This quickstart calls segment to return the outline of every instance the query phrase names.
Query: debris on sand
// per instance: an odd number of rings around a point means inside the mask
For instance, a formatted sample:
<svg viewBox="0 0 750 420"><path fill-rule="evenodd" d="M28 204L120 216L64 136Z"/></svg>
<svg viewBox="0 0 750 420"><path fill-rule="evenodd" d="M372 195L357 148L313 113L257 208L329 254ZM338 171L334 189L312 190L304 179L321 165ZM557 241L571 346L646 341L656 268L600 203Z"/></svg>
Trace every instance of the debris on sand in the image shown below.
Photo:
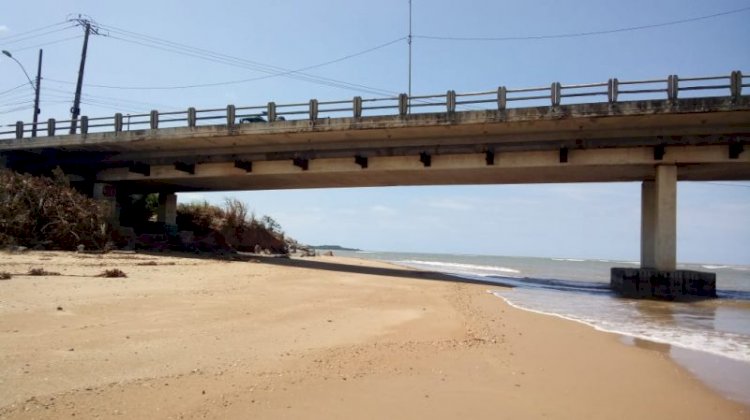
<svg viewBox="0 0 750 420"><path fill-rule="evenodd" d="M113 269L109 269L104 271L98 275L96 276L98 277L113 278L123 278L127 277L126 273L119 269L115 268Z"/></svg>

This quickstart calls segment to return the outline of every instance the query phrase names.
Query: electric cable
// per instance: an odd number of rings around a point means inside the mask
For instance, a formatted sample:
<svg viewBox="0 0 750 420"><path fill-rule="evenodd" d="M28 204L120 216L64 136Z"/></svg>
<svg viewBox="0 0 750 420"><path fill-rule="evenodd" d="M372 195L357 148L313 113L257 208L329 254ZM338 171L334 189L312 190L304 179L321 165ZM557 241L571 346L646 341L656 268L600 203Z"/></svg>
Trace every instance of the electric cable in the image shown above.
<svg viewBox="0 0 750 420"><path fill-rule="evenodd" d="M42 27L23 32L21 33L0 37L0 41L3 41L23 36L32 33L58 26L63 25L68 23L68 21L61 21L56 23Z"/></svg>
<svg viewBox="0 0 750 420"><path fill-rule="evenodd" d="M26 82L23 83L10 89L0 92L0 96L2 96L18 89L19 89L24 86L27 86L28 83Z"/></svg>
<svg viewBox="0 0 750 420"><path fill-rule="evenodd" d="M4 39L0 39L0 42L3 42L3 47L20 42L32 39L59 32L67 30L76 26L72 25L67 27L66 27L46 32L40 34L32 35L15 40L7 41Z"/></svg>
<svg viewBox="0 0 750 420"><path fill-rule="evenodd" d="M178 43L106 25L100 25L103 29L111 33L118 34L135 39L128 39L111 34L107 37L152 48L165 50L172 52L206 60L276 75L281 75L285 74L289 77L333 87L363 91L374 94L383 95L388 95L396 93L389 91L360 84L345 82L338 80L315 75L301 73L302 69L293 70L252 61ZM368 49L323 63L305 67L304 69L311 69L338 62L389 46L405 39L405 36ZM116 89L130 87L120 86L103 85L97 87ZM167 86L162 88L172 88L178 89L194 87L190 86ZM142 87L136 86L132 88L161 88L163 87ZM213 84L205 84L209 87Z"/></svg>
<svg viewBox="0 0 750 420"><path fill-rule="evenodd" d="M608 30L542 35L520 36L490 37L463 37L445 36L423 35L414 35L414 38L430 40L451 41L522 41L572 38L628 32L664 27L689 23L750 11L750 7L745 7L719 13L653 24L617 28Z"/></svg>
<svg viewBox="0 0 750 420"><path fill-rule="evenodd" d="M77 35L75 36L61 39L44 43L26 47L20 48L14 48L14 53L31 49L34 49L42 47L61 43L72 40L83 38L83 35Z"/></svg>

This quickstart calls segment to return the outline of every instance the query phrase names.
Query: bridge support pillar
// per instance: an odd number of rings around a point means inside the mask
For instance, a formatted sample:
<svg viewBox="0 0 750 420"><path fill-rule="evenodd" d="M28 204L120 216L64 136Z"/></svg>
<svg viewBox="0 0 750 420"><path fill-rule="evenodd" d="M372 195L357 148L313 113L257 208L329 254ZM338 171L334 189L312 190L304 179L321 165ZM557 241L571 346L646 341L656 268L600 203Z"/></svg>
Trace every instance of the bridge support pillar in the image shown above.
<svg viewBox="0 0 750 420"><path fill-rule="evenodd" d="M174 226L177 224L176 220L177 212L177 194L160 192L159 195L159 205L157 213L157 221L166 225Z"/></svg>
<svg viewBox="0 0 750 420"><path fill-rule="evenodd" d="M716 297L715 274L676 269L676 210L677 188L677 167L673 165L658 165L655 171L655 179L643 181L641 191L641 268L611 268L611 285L613 290L627 297L666 299L671 300L689 297Z"/></svg>
<svg viewBox="0 0 750 420"><path fill-rule="evenodd" d="M676 209L677 187L677 168L673 165L661 165L656 167L655 181L647 180L643 182L642 187L641 207L642 211L641 226L641 267L646 268L651 268L664 271L671 271L676 269Z"/></svg>
<svg viewBox="0 0 750 420"><path fill-rule="evenodd" d="M93 198L104 204L106 207L106 216L109 223L115 227L119 227L119 217L121 209L117 197L117 192L116 188L113 184L103 183L94 183L93 190Z"/></svg>

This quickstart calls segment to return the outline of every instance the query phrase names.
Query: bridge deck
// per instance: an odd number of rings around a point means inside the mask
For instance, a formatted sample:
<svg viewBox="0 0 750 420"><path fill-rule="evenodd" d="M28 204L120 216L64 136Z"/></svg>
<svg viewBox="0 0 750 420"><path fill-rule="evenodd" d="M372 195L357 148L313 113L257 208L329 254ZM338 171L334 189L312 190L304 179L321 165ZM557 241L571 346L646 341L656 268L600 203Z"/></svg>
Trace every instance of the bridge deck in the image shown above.
<svg viewBox="0 0 750 420"><path fill-rule="evenodd" d="M750 96L733 101L728 98L704 98L603 103L508 109L501 111L476 111L354 118L338 118L143 130L5 140L0 140L0 152L7 165L22 170L38 171L59 165L66 171L93 180L180 190L218 190L403 185L620 181L639 181L653 176L654 164L678 164L680 180L750 179L750 153L741 152L750 135Z"/></svg>

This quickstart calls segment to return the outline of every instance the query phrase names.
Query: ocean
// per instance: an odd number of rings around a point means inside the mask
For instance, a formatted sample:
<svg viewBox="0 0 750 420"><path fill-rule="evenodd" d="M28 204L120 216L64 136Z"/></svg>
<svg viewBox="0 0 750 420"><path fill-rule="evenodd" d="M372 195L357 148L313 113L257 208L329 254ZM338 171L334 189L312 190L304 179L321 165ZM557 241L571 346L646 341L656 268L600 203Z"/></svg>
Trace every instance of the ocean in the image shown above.
<svg viewBox="0 0 750 420"><path fill-rule="evenodd" d="M668 354L677 362L707 384L728 397L750 405L750 266L718 264L679 264L677 268L713 272L717 274L717 299L687 303L625 299L613 294L609 288L610 267L638 267L639 262L593 259L510 257L501 256L372 252L337 252L338 255L385 261L403 266L449 274L468 279L478 279L512 287L512 289L488 287L488 291L517 308L580 322L602 331L619 334L625 344L657 350Z"/></svg>

